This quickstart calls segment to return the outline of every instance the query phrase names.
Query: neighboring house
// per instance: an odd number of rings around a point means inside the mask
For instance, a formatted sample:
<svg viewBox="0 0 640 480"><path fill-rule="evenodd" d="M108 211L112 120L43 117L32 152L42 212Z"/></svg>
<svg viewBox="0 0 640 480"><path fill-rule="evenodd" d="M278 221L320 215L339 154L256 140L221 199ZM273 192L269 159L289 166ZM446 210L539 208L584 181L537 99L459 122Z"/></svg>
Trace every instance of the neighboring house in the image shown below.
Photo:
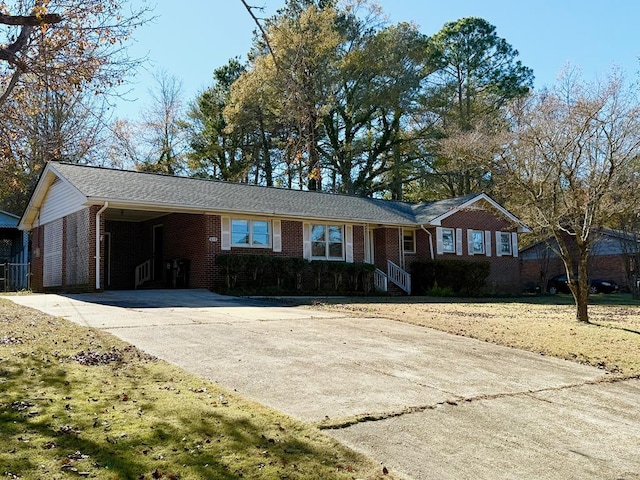
<svg viewBox="0 0 640 480"><path fill-rule="evenodd" d="M28 237L27 232L18 230L18 225L20 217L8 212L0 211L0 291L28 289Z"/></svg>
<svg viewBox="0 0 640 480"><path fill-rule="evenodd" d="M517 293L520 289L517 233L529 231L518 219L484 193L428 203L414 204L376 199L126 171L51 162L43 171L19 227L32 232L33 290L77 290L132 289L143 281L160 287L179 258L190 262L188 286L216 290L223 285L223 273L216 265L216 255L221 253L242 254L265 253L272 255L376 264L379 269L377 276L389 276L390 281L409 291L409 278L407 271L412 261L434 258L482 259L491 261L490 286L493 290Z"/></svg>
<svg viewBox="0 0 640 480"><path fill-rule="evenodd" d="M640 248L637 242L629 239L623 232L611 229L605 229L600 232L591 249L588 267L590 278L597 279L612 280L619 284L622 290L629 291L627 267L634 268L632 259ZM554 252L558 250L555 241L550 239L532 244L520 251L521 266L521 280L524 289L538 288L545 292L548 279L556 275L566 273L562 259ZM577 262L577 252L573 255Z"/></svg>

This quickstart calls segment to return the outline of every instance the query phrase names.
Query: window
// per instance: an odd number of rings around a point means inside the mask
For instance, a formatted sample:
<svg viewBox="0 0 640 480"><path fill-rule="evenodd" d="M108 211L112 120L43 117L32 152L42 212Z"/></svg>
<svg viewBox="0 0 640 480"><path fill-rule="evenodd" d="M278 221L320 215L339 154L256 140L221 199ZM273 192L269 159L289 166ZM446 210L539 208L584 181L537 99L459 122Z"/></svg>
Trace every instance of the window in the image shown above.
<svg viewBox="0 0 640 480"><path fill-rule="evenodd" d="M455 236L454 229L448 228L442 228L442 244L443 252L450 253L455 253L456 250L455 245Z"/></svg>
<svg viewBox="0 0 640 480"><path fill-rule="evenodd" d="M484 254L485 252L484 235L484 231L472 230L471 235L472 252L475 256L475 254Z"/></svg>
<svg viewBox="0 0 640 480"><path fill-rule="evenodd" d="M316 258L337 259L342 260L344 257L344 250L343 246L344 242L343 227L338 225L311 225L311 244L312 258Z"/></svg>
<svg viewBox="0 0 640 480"><path fill-rule="evenodd" d="M233 246L258 247L270 247L270 227L268 221L264 221L240 219L232 219L231 224L231 242Z"/></svg>
<svg viewBox="0 0 640 480"><path fill-rule="evenodd" d="M512 255L511 233L507 232L499 232L499 243L497 247L499 249L500 255L507 256Z"/></svg>
<svg viewBox="0 0 640 480"><path fill-rule="evenodd" d="M403 230L403 247L405 253L416 253L416 239L415 230Z"/></svg>

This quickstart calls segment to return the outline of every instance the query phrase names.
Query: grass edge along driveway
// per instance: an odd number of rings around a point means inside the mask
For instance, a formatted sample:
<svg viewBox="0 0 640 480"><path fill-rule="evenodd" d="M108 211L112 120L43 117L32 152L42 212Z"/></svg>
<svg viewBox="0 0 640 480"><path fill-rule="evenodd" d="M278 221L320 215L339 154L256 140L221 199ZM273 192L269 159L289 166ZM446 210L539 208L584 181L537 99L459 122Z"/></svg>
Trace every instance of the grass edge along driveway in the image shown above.
<svg viewBox="0 0 640 480"><path fill-rule="evenodd" d="M150 356L102 331L81 326L0 299L0 470L0 475L9 478L69 478L86 477L102 479L234 479L238 478L273 479L366 479L393 478L382 466L342 445L310 426L233 394L212 383L187 374L176 367Z"/></svg>
<svg viewBox="0 0 640 480"><path fill-rule="evenodd" d="M488 342L560 358L604 369L617 377L626 378L640 378L640 302L630 300L630 295L595 295L590 306L590 324L575 321L575 310L569 295L558 295L507 299L459 299L424 297L408 297L352 298L348 300L330 297L312 301L313 308L339 312L353 316L386 318L431 328Z"/></svg>

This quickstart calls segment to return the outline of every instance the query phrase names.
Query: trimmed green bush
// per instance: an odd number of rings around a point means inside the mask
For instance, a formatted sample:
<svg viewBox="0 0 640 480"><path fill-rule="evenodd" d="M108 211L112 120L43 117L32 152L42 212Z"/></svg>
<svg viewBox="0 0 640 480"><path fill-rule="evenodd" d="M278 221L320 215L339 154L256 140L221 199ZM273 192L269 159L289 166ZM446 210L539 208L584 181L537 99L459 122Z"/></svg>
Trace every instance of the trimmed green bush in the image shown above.
<svg viewBox="0 0 640 480"><path fill-rule="evenodd" d="M226 290L233 293L265 295L327 294L369 294L373 289L373 273L376 267L372 264L314 260L310 262L301 258L246 254L218 254L216 258L216 264L224 273Z"/></svg>
<svg viewBox="0 0 640 480"><path fill-rule="evenodd" d="M423 262L415 262L411 264L412 285L414 294L421 295L432 292L437 293L451 293L458 296L480 296L485 292L486 282L490 272L490 262L482 261L448 260L432 260Z"/></svg>

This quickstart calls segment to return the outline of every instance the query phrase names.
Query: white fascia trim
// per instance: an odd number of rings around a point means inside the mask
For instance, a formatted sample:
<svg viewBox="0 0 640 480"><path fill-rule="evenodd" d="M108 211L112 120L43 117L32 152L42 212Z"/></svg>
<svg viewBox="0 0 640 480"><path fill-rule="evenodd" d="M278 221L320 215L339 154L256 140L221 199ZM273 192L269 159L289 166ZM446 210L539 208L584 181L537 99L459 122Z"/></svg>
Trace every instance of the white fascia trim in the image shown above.
<svg viewBox="0 0 640 480"><path fill-rule="evenodd" d="M72 183L56 170L52 163L47 163L32 194L28 204L22 216L18 225L18 229L30 231L34 226L35 221L38 217L40 209L48 191L51 186L57 178L78 192L78 194L86 199L86 195L82 192Z"/></svg>
<svg viewBox="0 0 640 480"><path fill-rule="evenodd" d="M482 193L464 203L433 219L430 224L434 226L441 226L441 221L456 213L460 210L469 206L481 200L485 200L506 217L514 223L518 225L518 233L530 233L531 231L522 221L486 194Z"/></svg>

